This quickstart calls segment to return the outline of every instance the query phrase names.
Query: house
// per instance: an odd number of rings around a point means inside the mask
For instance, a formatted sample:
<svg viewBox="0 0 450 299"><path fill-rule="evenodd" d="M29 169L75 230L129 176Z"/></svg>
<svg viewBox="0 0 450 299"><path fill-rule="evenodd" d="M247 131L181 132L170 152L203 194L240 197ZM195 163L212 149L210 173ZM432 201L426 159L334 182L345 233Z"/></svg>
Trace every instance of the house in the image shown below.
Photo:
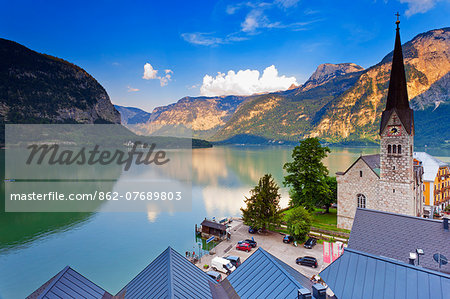
<svg viewBox="0 0 450 299"><path fill-rule="evenodd" d="M202 237L208 238L212 236L214 236L220 239L222 239L226 237L227 233L227 226L223 224L212 221L206 219L202 221L201 226L201 231Z"/></svg>
<svg viewBox="0 0 450 299"><path fill-rule="evenodd" d="M423 179L424 185L423 193L424 197L424 208L426 212L431 218L435 212L440 212L450 204L450 165L424 152L416 152L414 155L414 160L422 164L424 171Z"/></svg>

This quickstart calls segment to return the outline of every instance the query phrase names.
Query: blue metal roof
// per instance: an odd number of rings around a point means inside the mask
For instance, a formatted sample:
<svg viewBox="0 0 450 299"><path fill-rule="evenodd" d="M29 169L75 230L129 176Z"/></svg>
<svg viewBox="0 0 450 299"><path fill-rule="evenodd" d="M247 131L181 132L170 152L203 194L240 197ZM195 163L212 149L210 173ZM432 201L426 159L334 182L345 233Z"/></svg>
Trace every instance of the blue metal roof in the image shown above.
<svg viewBox="0 0 450 299"><path fill-rule="evenodd" d="M94 299L109 298L113 296L89 280L72 269L68 266L67 266L48 282L44 286L46 287L41 291L40 289L37 298L47 298L51 299L56 298L81 298Z"/></svg>
<svg viewBox="0 0 450 299"><path fill-rule="evenodd" d="M200 269L191 263L184 257L170 247L169 247L155 259L140 273L119 292L116 296L124 295L124 298L212 298L209 283L217 283Z"/></svg>
<svg viewBox="0 0 450 299"><path fill-rule="evenodd" d="M404 299L442 299L449 298L450 290L450 275L401 262L395 260L366 253L352 249L346 248L344 252L340 257L321 272L320 275L328 285L338 298L350 299L355 298L375 299L390 298L395 299L399 298Z"/></svg>
<svg viewBox="0 0 450 299"><path fill-rule="evenodd" d="M295 270L286 264L275 258L260 247L240 266L233 272L227 278L231 285L239 296L243 299L248 298L297 298L299 289L303 288L299 281L290 273ZM286 267L293 269L287 272Z"/></svg>

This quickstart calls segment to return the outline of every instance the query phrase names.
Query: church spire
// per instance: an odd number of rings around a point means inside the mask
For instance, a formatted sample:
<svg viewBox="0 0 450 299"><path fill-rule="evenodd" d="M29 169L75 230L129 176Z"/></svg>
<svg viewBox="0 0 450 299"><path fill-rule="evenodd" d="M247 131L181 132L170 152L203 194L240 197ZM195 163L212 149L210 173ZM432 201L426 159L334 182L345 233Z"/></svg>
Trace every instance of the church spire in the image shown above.
<svg viewBox="0 0 450 299"><path fill-rule="evenodd" d="M397 12L396 31L396 36L391 69L388 94L386 103L386 107L383 112L380 130L380 134L382 133L393 111L395 110L399 117L403 125L410 135L413 131L413 112L409 105L407 90L407 85L402 52L402 48L400 39L399 24L400 24L399 15Z"/></svg>

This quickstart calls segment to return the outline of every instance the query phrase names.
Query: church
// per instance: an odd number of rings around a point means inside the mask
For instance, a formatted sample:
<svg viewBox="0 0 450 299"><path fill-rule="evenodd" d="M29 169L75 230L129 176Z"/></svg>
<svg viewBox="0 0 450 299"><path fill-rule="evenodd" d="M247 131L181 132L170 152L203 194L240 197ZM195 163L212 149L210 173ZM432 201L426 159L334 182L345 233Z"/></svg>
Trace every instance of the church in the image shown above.
<svg viewBox="0 0 450 299"><path fill-rule="evenodd" d="M414 114L409 105L407 86L399 29L400 20L397 20L396 36L386 106L382 114L379 132L380 138L380 154L361 156L344 172L336 173L338 185L338 199L337 224L339 228L351 229L357 207L372 209L413 216L423 216L424 206L423 167L421 161L414 158Z"/></svg>

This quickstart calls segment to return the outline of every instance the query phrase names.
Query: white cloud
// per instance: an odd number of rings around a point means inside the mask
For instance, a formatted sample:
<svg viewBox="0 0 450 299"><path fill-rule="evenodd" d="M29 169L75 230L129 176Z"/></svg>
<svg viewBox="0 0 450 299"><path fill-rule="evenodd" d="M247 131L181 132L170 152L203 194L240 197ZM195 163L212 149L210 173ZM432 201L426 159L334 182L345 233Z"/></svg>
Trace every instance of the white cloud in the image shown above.
<svg viewBox="0 0 450 299"><path fill-rule="evenodd" d="M132 88L131 86L126 87L129 89L126 91L131 92L136 92L140 90L136 88Z"/></svg>
<svg viewBox="0 0 450 299"><path fill-rule="evenodd" d="M435 3L438 2L435 0L400 0L400 3L406 3L408 4L408 8L404 14L408 17L418 13L424 13L433 8Z"/></svg>
<svg viewBox="0 0 450 299"><path fill-rule="evenodd" d="M299 0L275 0L274 4L275 3L280 6L284 8L288 8L296 6L298 4Z"/></svg>
<svg viewBox="0 0 450 299"><path fill-rule="evenodd" d="M203 83L200 89L201 95L208 96L233 95L249 95L257 93L271 92L288 89L293 84L298 85L295 77L286 77L285 75L279 76L278 71L274 65L273 65L266 68L261 76L259 70L239 70L237 73L231 70L226 74L219 72L217 76L213 77L209 75L205 75L203 79Z"/></svg>
<svg viewBox="0 0 450 299"><path fill-rule="evenodd" d="M245 37L239 36L238 33L233 33L229 34L224 37L216 37L212 35L213 33L196 32L194 33L184 33L180 36L186 41L192 44L200 45L205 46L215 46L221 44L227 44L233 42L242 41L248 39Z"/></svg>
<svg viewBox="0 0 450 299"><path fill-rule="evenodd" d="M150 63L146 63L144 66L144 73L142 78L146 80L156 79L157 77L157 73L158 71L154 69Z"/></svg>
<svg viewBox="0 0 450 299"><path fill-rule="evenodd" d="M164 70L165 75L163 76L158 76L158 70L154 69L150 63L146 63L144 66L144 73L142 78L146 80L149 80L156 79L160 80L160 85L165 87L172 78L173 71L169 69Z"/></svg>

